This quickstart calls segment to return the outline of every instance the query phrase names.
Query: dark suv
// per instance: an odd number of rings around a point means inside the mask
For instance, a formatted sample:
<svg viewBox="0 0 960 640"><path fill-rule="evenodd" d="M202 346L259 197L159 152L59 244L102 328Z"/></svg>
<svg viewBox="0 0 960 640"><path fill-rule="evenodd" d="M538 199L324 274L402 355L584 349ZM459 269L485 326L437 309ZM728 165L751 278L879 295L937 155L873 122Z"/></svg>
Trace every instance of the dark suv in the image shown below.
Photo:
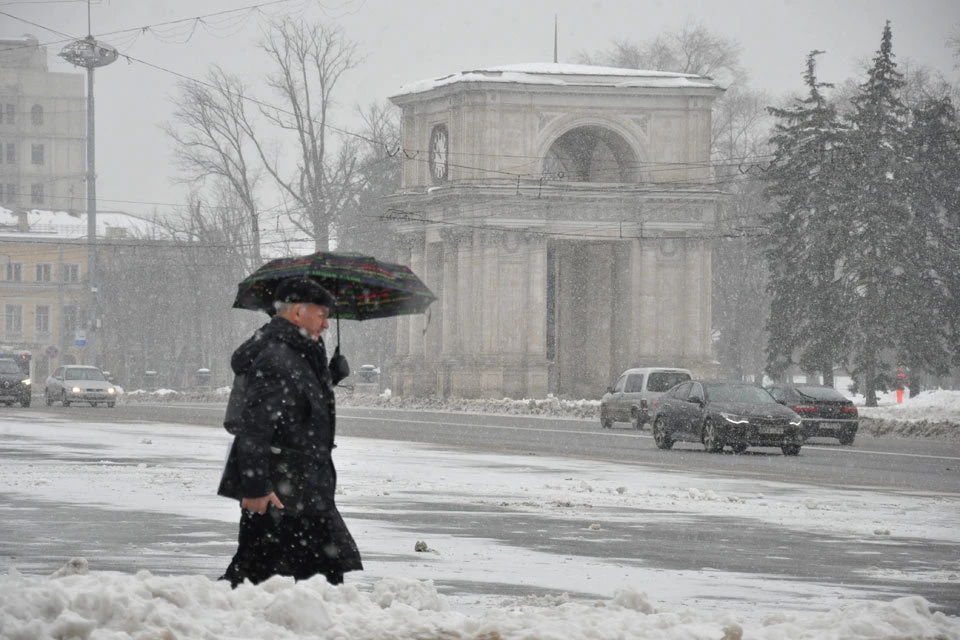
<svg viewBox="0 0 960 640"><path fill-rule="evenodd" d="M23 372L15 359L0 357L0 401L9 406L16 402L20 403L22 407L30 407L32 395L30 377Z"/></svg>

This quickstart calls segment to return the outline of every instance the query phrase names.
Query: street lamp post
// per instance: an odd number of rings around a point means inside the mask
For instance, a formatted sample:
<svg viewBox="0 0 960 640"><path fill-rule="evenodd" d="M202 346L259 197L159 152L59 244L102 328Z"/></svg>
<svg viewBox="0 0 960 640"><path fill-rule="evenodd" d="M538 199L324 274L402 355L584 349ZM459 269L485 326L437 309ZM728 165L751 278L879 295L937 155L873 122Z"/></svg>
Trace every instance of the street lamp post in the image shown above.
<svg viewBox="0 0 960 640"><path fill-rule="evenodd" d="M59 56L76 66L86 67L87 73L87 233L88 255L88 319L86 343L90 364L96 364L96 343L98 326L97 291L98 286L97 271L96 214L97 208L96 193L94 84L94 69L114 63L118 56L117 50L109 45L96 41L91 34L85 38L71 42L62 49ZM88 6L88 34L89 32L89 4Z"/></svg>

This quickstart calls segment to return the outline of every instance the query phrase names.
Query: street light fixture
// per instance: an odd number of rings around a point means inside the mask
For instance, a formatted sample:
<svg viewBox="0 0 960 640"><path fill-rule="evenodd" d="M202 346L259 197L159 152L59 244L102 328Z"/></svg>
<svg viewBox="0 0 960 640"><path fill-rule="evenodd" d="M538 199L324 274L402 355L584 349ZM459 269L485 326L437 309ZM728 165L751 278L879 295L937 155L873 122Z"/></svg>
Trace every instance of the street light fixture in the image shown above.
<svg viewBox="0 0 960 640"><path fill-rule="evenodd" d="M87 228L89 289L88 294L88 331L85 338L90 364L96 364L96 332L98 328L97 287L96 202L95 144L94 79L94 69L108 65L116 61L119 53L113 46L96 41L90 33L90 8L88 0L88 37L71 42L62 49L59 56L73 65L86 68L87 73Z"/></svg>

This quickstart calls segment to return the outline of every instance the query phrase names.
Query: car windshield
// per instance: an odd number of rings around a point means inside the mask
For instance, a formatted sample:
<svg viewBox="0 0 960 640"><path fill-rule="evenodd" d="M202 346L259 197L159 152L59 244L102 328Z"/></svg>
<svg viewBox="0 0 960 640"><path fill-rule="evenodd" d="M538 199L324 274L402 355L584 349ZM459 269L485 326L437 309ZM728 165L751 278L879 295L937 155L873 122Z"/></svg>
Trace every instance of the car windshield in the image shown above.
<svg viewBox="0 0 960 640"><path fill-rule="evenodd" d="M654 372L649 375L647 386L648 391L655 392L664 392L670 389L680 383L690 379L690 375L684 372Z"/></svg>
<svg viewBox="0 0 960 640"><path fill-rule="evenodd" d="M811 386L799 386L795 387L796 391L803 397L814 400L839 401L848 401L848 399L839 392L833 388L810 385Z"/></svg>
<svg viewBox="0 0 960 640"><path fill-rule="evenodd" d="M771 403L776 404L776 402L768 392L761 388L748 385L719 385L707 387L707 392L709 400L716 402L762 403Z"/></svg>
<svg viewBox="0 0 960 640"><path fill-rule="evenodd" d="M70 380L93 380L104 381L105 378L99 369L79 368L77 369L67 369L65 373L65 379Z"/></svg>
<svg viewBox="0 0 960 640"><path fill-rule="evenodd" d="M15 362L8 360L0 360L0 373L19 373L20 371L19 367Z"/></svg>

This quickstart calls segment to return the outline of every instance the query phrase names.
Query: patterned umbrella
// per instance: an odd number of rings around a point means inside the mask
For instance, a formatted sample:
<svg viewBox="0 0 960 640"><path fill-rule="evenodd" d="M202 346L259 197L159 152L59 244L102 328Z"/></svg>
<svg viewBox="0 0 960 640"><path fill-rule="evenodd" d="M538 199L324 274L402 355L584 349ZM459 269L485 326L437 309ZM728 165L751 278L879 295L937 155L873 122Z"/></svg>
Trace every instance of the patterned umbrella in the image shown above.
<svg viewBox="0 0 960 640"><path fill-rule="evenodd" d="M317 281L336 297L337 303L331 314L340 319L362 320L423 313L436 298L421 280L406 266L383 262L369 256L352 253L317 252L309 255L275 259L263 265L240 283L233 307L273 313L274 291L284 279L309 277Z"/></svg>

